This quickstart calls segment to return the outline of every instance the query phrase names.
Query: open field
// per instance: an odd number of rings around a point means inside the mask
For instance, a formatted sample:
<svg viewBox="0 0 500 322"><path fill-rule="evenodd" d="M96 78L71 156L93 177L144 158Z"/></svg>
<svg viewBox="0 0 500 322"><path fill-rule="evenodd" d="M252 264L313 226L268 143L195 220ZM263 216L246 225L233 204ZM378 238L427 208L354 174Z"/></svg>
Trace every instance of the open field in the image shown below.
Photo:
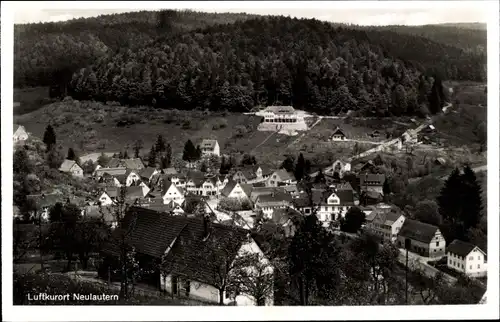
<svg viewBox="0 0 500 322"><path fill-rule="evenodd" d="M32 112L54 101L49 98L49 87L35 87L33 88L22 88L24 89L16 88L14 90L14 102L18 102L21 104L19 106L15 106L13 110L14 115L20 115Z"/></svg>

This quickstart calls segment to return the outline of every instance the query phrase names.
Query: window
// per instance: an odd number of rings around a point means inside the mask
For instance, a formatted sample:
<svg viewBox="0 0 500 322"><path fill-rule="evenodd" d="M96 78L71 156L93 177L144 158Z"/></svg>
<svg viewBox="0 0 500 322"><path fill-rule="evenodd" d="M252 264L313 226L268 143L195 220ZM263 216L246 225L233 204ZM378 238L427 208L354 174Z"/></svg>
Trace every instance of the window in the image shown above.
<svg viewBox="0 0 500 322"><path fill-rule="evenodd" d="M186 297L189 297L190 291L190 282L189 280L185 280L183 284L183 290Z"/></svg>
<svg viewBox="0 0 500 322"><path fill-rule="evenodd" d="M470 265L470 269L472 270L472 265Z"/></svg>
<svg viewBox="0 0 500 322"><path fill-rule="evenodd" d="M436 242L436 247L440 246L439 245L439 241Z"/></svg>
<svg viewBox="0 0 500 322"><path fill-rule="evenodd" d="M481 260L481 256L478 256L478 260Z"/></svg>
<svg viewBox="0 0 500 322"><path fill-rule="evenodd" d="M469 260L473 260L474 258L475 257L471 256L470 255Z"/></svg>
<svg viewBox="0 0 500 322"><path fill-rule="evenodd" d="M477 268L480 269L480 264L478 264Z"/></svg>

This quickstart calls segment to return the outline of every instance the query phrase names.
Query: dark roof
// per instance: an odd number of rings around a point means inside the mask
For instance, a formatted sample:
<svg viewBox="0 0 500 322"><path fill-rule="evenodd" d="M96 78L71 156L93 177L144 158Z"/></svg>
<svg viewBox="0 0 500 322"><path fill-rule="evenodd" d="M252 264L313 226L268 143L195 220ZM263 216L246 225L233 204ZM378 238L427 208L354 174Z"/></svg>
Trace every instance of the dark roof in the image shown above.
<svg viewBox="0 0 500 322"><path fill-rule="evenodd" d="M75 160L71 160L65 159L61 165L59 169L60 171L65 172L69 172L71 169L75 164L79 167Z"/></svg>
<svg viewBox="0 0 500 322"><path fill-rule="evenodd" d="M221 191L221 194L226 197L231 193L237 184L237 182L233 180L230 180L224 187Z"/></svg>
<svg viewBox="0 0 500 322"><path fill-rule="evenodd" d="M450 252L454 254L456 254L462 257L465 257L477 247L473 244L456 239L446 247L446 252ZM478 249L480 249L479 246ZM484 253L482 250L481 251Z"/></svg>
<svg viewBox="0 0 500 322"><path fill-rule="evenodd" d="M339 197L341 205L354 205L354 195L353 190L338 190L334 193Z"/></svg>
<svg viewBox="0 0 500 322"><path fill-rule="evenodd" d="M144 168L144 165L141 159L139 158L131 158L129 159L123 159L124 166L128 169L139 170Z"/></svg>
<svg viewBox="0 0 500 322"><path fill-rule="evenodd" d="M120 165L120 159L116 158L111 158L108 163L107 166L109 168L115 168L122 167L124 166Z"/></svg>
<svg viewBox="0 0 500 322"><path fill-rule="evenodd" d="M293 199L291 195L287 193L279 191L275 191L277 192L272 192L267 194L263 194L258 197L256 201L259 205L265 204L284 203L291 203Z"/></svg>
<svg viewBox="0 0 500 322"><path fill-rule="evenodd" d="M272 166L266 164L263 164L259 165L255 165L254 168L255 173L259 167L261 168L263 176L272 174L273 172L274 171Z"/></svg>
<svg viewBox="0 0 500 322"><path fill-rule="evenodd" d="M96 176L101 176L107 173L108 174L112 176L122 175L126 173L127 171L128 170L124 167L116 167L112 168L101 168L96 170L95 172Z"/></svg>
<svg viewBox="0 0 500 322"><path fill-rule="evenodd" d="M438 230L438 227L418 221L410 219L406 219L401 229L399 234L404 237L408 238L413 239L420 242L429 243L435 235Z"/></svg>
<svg viewBox="0 0 500 322"><path fill-rule="evenodd" d="M139 175L143 178L149 179L152 176L156 169L152 167L147 167L143 169L139 172Z"/></svg>
<svg viewBox="0 0 500 322"><path fill-rule="evenodd" d="M334 130L334 131L332 135L339 134L344 135L342 136L346 136L344 132L338 127Z"/></svg>

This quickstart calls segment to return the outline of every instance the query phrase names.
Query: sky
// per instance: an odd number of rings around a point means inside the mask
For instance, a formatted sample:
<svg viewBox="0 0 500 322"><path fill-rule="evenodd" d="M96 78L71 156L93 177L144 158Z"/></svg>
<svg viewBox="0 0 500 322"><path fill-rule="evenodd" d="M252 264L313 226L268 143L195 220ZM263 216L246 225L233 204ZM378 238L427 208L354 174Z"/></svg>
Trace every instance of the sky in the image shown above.
<svg viewBox="0 0 500 322"><path fill-rule="evenodd" d="M109 14L143 10L172 9L188 9L209 12L242 12L265 15L282 15L303 18L314 18L326 21L364 25L390 25L394 24L413 25L460 22L486 22L489 6L489 1L352 1L348 2L332 1L247 1L201 2L182 1L176 2L86 2L55 2L45 1L43 2L14 2L10 4L14 11L14 23L52 22L69 20L73 18L90 17L105 14Z"/></svg>

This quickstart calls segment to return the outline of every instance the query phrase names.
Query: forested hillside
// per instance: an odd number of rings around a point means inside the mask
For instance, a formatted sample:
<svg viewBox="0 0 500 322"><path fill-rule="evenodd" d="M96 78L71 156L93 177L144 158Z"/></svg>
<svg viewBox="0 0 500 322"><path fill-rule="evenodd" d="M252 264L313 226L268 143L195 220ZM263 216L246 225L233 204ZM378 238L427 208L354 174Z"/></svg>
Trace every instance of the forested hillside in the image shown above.
<svg viewBox="0 0 500 322"><path fill-rule="evenodd" d="M375 28L336 27L327 22L281 17L253 17L243 14L212 14L166 11L162 13L143 12L76 20L66 23L29 25L16 27L16 34L20 40L16 48L16 85L33 85L62 84L64 96L69 82L69 95L82 100L118 101L123 105L150 105L163 108L245 111L257 105L286 104L324 114L336 114L352 110L383 116L437 112L443 99L439 81L432 91L433 80L430 76L446 79L485 81L485 56L466 52L460 48L439 43L420 36L392 30L379 30Z"/></svg>
<svg viewBox="0 0 500 322"><path fill-rule="evenodd" d="M375 30L385 30L417 36L419 36L444 44L462 49L467 52L479 54L486 54L487 50L487 36L486 29L484 24L444 24L440 25L408 26L393 25L393 26L376 27Z"/></svg>
<svg viewBox="0 0 500 322"><path fill-rule="evenodd" d="M69 81L72 73L78 69L91 64L98 58L107 54L113 55L121 51L134 50L145 46L158 37L166 34L170 35L208 26L214 24L232 23L240 19L247 19L253 16L245 14L221 13L217 14L188 11L165 10L160 12L152 11L144 11L119 14L103 15L92 18L81 18L63 22L15 25L15 40L14 44L15 60L15 83L16 87L33 86L47 86L55 83Z"/></svg>

